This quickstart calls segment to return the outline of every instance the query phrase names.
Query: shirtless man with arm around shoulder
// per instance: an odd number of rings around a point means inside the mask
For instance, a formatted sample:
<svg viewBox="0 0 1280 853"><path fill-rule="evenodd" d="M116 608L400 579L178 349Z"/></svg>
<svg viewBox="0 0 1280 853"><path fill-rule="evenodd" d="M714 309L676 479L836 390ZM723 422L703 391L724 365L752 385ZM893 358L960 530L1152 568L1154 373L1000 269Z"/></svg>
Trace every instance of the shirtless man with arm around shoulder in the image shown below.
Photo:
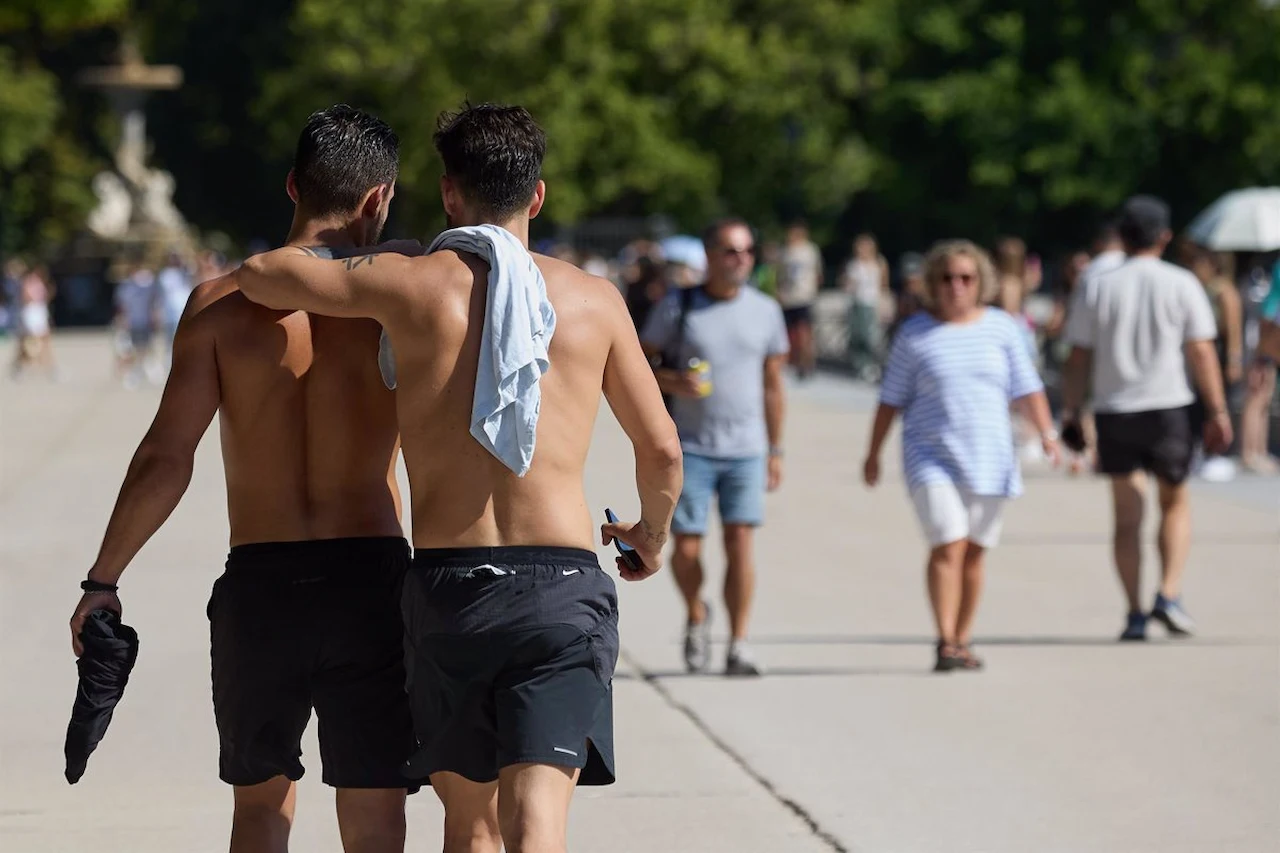
<svg viewBox="0 0 1280 853"><path fill-rule="evenodd" d="M77 655L82 623L94 609L122 610L115 586L130 561L174 510L190 482L196 448L216 412L219 416L230 525L230 555L210 599L213 702L220 741L219 777L235 787L231 851L286 851L293 814L296 781L302 774L300 738L313 710L317 712L324 782L334 787L342 841L347 853L398 853L404 849L406 784L401 768L415 745L404 674L399 594L409 561L394 470L399 445L394 394L384 386L377 364L380 326L369 319L343 319L255 305L240 290L240 270L196 287L174 337L173 366L156 417L133 458L70 629ZM383 121L340 104L312 115L302 133L286 188L297 206L287 243L315 256L330 256L375 243L387 217L398 166L398 138Z"/></svg>
<svg viewBox="0 0 1280 853"><path fill-rule="evenodd" d="M474 256L447 250L416 258L380 254L352 267L285 248L250 259L243 285L248 297L269 306L377 319L386 329L396 354L400 427L411 488L415 560L406 584L404 611L411 646L410 688L421 749L413 764L428 774L446 809L446 852L468 851L467 830L495 801L508 853L565 850L568 808L575 785L613 782L611 680L618 652L617 603L613 580L595 562L593 516L584 495L584 469L602 391L634 447L642 518L634 524L605 526L604 544L616 537L636 548L642 567L618 566L624 580L640 580L658 570L682 476L680 444L619 292L610 283L550 258L534 255L557 319L549 350L550 371L542 376L536 451L526 476L518 477L470 436L469 430L486 299L488 267ZM442 117L435 141L445 165L441 194L452 226L490 224L506 228L527 246L529 221L542 207L546 189L540 177L546 135L523 108L481 105Z"/></svg>

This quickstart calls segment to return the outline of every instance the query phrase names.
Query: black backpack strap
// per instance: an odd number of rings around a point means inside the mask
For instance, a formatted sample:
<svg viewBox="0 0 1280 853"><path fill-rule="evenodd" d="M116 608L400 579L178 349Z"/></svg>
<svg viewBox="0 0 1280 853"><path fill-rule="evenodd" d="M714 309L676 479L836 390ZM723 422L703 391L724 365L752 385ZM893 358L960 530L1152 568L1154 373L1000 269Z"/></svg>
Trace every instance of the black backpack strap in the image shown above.
<svg viewBox="0 0 1280 853"><path fill-rule="evenodd" d="M697 291L702 289L702 285L685 288L680 291L680 307L674 335L666 348L662 351L661 362L661 367L668 369L679 369L678 360L685 340L687 319ZM669 412L672 411L674 399L671 395L663 395L664 402Z"/></svg>
<svg viewBox="0 0 1280 853"><path fill-rule="evenodd" d="M664 366L670 368L677 368L676 364L685 340L687 319L689 314L697 291L702 289L701 285L682 289L680 293L680 308L674 335L669 345L664 351Z"/></svg>

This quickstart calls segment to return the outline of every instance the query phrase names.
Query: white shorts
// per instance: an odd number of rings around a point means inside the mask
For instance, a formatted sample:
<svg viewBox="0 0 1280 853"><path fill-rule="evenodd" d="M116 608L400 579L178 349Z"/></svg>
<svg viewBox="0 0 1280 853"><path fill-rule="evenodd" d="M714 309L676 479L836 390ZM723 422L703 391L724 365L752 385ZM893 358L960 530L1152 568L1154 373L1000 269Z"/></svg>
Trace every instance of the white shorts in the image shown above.
<svg viewBox="0 0 1280 853"><path fill-rule="evenodd" d="M30 303L22 306L19 315L19 325L22 335L41 337L50 334L50 313L47 305L40 303Z"/></svg>
<svg viewBox="0 0 1280 853"><path fill-rule="evenodd" d="M1002 529L1002 515L1005 498L998 496L981 496L963 493L954 483L928 483L912 491L911 497L924 533L931 547L936 547L965 539L985 548L992 548L998 543Z"/></svg>

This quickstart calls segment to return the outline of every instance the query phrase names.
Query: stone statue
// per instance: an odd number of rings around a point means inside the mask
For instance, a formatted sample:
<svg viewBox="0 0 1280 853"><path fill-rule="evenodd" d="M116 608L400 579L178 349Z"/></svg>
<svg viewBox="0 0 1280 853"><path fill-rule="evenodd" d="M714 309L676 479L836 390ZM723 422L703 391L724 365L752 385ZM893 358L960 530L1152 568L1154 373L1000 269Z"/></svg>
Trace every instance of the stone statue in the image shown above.
<svg viewBox="0 0 1280 853"><path fill-rule="evenodd" d="M120 176L113 172L104 171L97 174L92 181L92 188L98 200L98 206L88 214L87 226L96 236L107 239L117 239L123 237L129 229L133 207L131 193Z"/></svg>
<svg viewBox="0 0 1280 853"><path fill-rule="evenodd" d="M145 170L142 184L139 188L138 211L138 219L146 224L173 231L181 231L185 226L184 219L171 201L176 183L170 174L164 170Z"/></svg>

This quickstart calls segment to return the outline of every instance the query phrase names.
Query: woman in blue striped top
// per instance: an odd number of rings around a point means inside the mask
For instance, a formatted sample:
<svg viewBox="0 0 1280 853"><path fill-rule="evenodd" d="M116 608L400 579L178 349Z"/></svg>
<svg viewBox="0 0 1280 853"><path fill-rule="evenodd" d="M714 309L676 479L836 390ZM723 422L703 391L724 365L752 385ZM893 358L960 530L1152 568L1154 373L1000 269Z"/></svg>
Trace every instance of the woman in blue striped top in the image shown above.
<svg viewBox="0 0 1280 853"><path fill-rule="evenodd" d="M1041 381L1027 351L1019 325L1004 311L983 305L999 285L987 254L969 241L949 241L935 246L926 258L926 309L903 323L888 358L864 472L869 487L879 483L881 448L898 413L903 413L903 458L908 489L931 549L927 566L928 590L938 632L936 671L981 668L982 662L970 649L971 630L982 586L984 553L999 540L1003 502L1022 491L1009 411L1011 401L1040 432L1045 453L1056 465L1059 458L1057 436Z"/></svg>

